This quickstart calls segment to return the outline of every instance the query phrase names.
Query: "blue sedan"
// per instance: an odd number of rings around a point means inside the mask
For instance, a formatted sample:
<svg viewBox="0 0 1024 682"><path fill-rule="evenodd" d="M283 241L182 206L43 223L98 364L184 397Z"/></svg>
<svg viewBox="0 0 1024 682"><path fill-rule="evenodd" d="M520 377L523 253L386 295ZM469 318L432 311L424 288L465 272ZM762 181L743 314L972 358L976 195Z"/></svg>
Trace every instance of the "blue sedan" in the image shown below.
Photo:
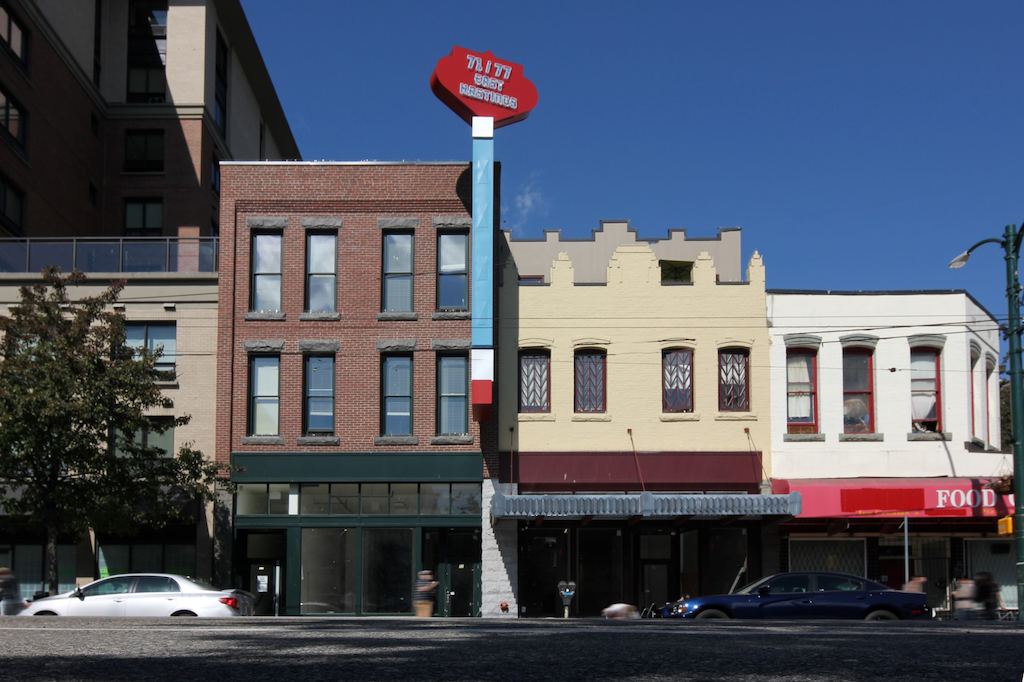
<svg viewBox="0 0 1024 682"><path fill-rule="evenodd" d="M931 617L925 593L900 591L861 577L836 573L810 572L793 572L772 575L750 584L730 594L686 598L667 604L662 608L661 615L666 618L823 619L854 619L877 620L925 619Z"/></svg>

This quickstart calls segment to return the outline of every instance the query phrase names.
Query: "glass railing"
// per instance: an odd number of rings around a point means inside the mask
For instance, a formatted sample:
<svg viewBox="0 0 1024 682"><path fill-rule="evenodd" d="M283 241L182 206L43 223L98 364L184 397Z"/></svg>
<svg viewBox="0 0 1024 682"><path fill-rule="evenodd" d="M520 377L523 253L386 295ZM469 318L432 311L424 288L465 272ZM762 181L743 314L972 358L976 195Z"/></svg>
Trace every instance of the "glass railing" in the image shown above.
<svg viewBox="0 0 1024 682"><path fill-rule="evenodd" d="M51 265L59 266L64 273L77 269L87 273L212 273L218 270L218 237L135 237L113 238L87 238L0 239L0 273L37 273Z"/></svg>

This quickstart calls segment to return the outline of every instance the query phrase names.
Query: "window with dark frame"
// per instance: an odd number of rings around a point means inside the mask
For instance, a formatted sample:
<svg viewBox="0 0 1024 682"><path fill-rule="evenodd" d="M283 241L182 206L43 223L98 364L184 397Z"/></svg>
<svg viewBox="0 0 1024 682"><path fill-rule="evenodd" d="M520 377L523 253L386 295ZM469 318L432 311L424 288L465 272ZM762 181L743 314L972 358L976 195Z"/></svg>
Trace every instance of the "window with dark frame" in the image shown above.
<svg viewBox="0 0 1024 682"><path fill-rule="evenodd" d="M153 352L161 349L162 353L155 365L155 369L159 372L169 375L167 379L173 379L176 369L176 327L175 322L147 323L127 322L125 326L125 346L140 349L144 348Z"/></svg>
<svg viewBox="0 0 1024 682"><path fill-rule="evenodd" d="M437 432L438 436L461 435L468 434L468 416L469 390L468 357L464 355L441 355L437 360L438 411Z"/></svg>
<svg viewBox="0 0 1024 682"><path fill-rule="evenodd" d="M280 312L282 304L282 233L255 233L252 237L252 269L251 312Z"/></svg>
<svg viewBox="0 0 1024 682"><path fill-rule="evenodd" d="M213 192L219 195L221 188L221 177L220 160L215 154L212 159L211 170L211 187Z"/></svg>
<svg viewBox="0 0 1024 682"><path fill-rule="evenodd" d="M413 291L414 235L410 232L385 232L383 236L383 271L382 312L413 312Z"/></svg>
<svg viewBox="0 0 1024 682"><path fill-rule="evenodd" d="M0 2L0 40L6 49L20 61L23 66L27 64L27 53L28 37L23 25L11 12L7 2Z"/></svg>
<svg viewBox="0 0 1024 682"><path fill-rule="evenodd" d="M519 357L520 362L519 403L519 413L547 413L551 412L550 399L550 351L538 349L520 350Z"/></svg>
<svg viewBox="0 0 1024 682"><path fill-rule="evenodd" d="M334 435L335 377L335 362L333 356L306 356L305 361L304 383L305 387L304 432L306 436L327 436Z"/></svg>
<svg viewBox="0 0 1024 682"><path fill-rule="evenodd" d="M222 134L226 134L226 125L228 102L228 85L229 53L227 45L219 31L216 36L215 71L215 96L214 119L215 123Z"/></svg>
<svg viewBox="0 0 1024 682"><path fill-rule="evenodd" d="M248 436L279 436L280 399L280 356L274 355L253 356L249 359L249 395Z"/></svg>
<svg viewBox="0 0 1024 682"><path fill-rule="evenodd" d="M306 237L307 245L307 275L305 308L307 312L336 312L337 233L308 232Z"/></svg>
<svg viewBox="0 0 1024 682"><path fill-rule="evenodd" d="M693 350L687 348L665 349L662 354L663 406L663 413L686 413L693 412Z"/></svg>
<svg viewBox="0 0 1024 682"><path fill-rule="evenodd" d="M817 397L816 393L817 377L817 355L815 351L807 349L787 349L787 432L791 434L813 434L818 432L817 419Z"/></svg>
<svg viewBox="0 0 1024 682"><path fill-rule="evenodd" d="M604 350L589 349L576 351L574 359L574 412L579 413L604 413L606 409L606 354Z"/></svg>
<svg viewBox="0 0 1024 682"><path fill-rule="evenodd" d="M25 194L5 177L0 174L0 222L13 236L20 236L24 234L24 214Z"/></svg>
<svg viewBox="0 0 1024 682"><path fill-rule="evenodd" d="M125 199L125 215L124 232L125 236L162 236L163 232L162 217L162 210L163 206L162 199L146 198L142 199Z"/></svg>
<svg viewBox="0 0 1024 682"><path fill-rule="evenodd" d="M0 130L6 139L21 152L25 153L26 139L26 114L24 108L4 90L0 87Z"/></svg>
<svg viewBox="0 0 1024 682"><path fill-rule="evenodd" d="M383 436L412 436L412 410L413 398L412 355L384 355L382 359L382 369L381 373L382 389L381 431Z"/></svg>
<svg viewBox="0 0 1024 682"><path fill-rule="evenodd" d="M913 348L911 352L911 387L912 431L920 433L942 433L941 408L940 351L932 348Z"/></svg>
<svg viewBox="0 0 1024 682"><path fill-rule="evenodd" d="M159 457L170 458L175 455L174 444L174 417L150 417L149 421L152 426L135 431L133 438L135 445L145 448L155 448ZM118 442L122 437L120 432L115 432L114 445L116 455L122 457L125 453L118 446Z"/></svg>
<svg viewBox="0 0 1024 682"><path fill-rule="evenodd" d="M873 409L873 354L870 349L858 348L844 348L843 353L843 406L844 434L867 434L875 432Z"/></svg>
<svg viewBox="0 0 1024 682"><path fill-rule="evenodd" d="M167 38L167 24L168 4L167 0L129 0L129 15L127 63L127 87L126 102L131 103L164 103L166 99L166 77L165 73Z"/></svg>
<svg viewBox="0 0 1024 682"><path fill-rule="evenodd" d="M468 283L469 239L467 233L442 233L438 235L437 303L439 311L468 311Z"/></svg>
<svg viewBox="0 0 1024 682"><path fill-rule="evenodd" d="M750 353L745 349L721 349L719 353L719 412L750 412L749 381L748 362Z"/></svg>
<svg viewBox="0 0 1024 682"><path fill-rule="evenodd" d="M162 172L164 168L164 130L128 130L125 136L125 151L124 172Z"/></svg>

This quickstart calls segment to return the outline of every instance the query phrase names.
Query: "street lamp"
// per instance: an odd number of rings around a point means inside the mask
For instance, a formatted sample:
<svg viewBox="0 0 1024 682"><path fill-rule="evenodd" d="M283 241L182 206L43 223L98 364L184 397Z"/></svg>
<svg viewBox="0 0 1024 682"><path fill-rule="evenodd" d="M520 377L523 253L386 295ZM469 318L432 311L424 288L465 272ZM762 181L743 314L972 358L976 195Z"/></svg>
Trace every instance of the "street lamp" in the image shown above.
<svg viewBox="0 0 1024 682"><path fill-rule="evenodd" d="M1024 236L1024 227L1018 235L1015 225L1007 225L1002 239L991 238L980 241L952 261L948 267L956 269L966 264L971 253L982 244L999 243L1005 251L1007 286L1006 293L1008 304L1008 325L1006 333L1009 347L1010 382L1013 449L1014 494L1015 502L1013 525L1017 559L1016 564L1018 617L1020 621L1024 602L1024 376L1022 372L1021 345L1021 322L1019 297L1020 289L1017 268L1022 236Z"/></svg>

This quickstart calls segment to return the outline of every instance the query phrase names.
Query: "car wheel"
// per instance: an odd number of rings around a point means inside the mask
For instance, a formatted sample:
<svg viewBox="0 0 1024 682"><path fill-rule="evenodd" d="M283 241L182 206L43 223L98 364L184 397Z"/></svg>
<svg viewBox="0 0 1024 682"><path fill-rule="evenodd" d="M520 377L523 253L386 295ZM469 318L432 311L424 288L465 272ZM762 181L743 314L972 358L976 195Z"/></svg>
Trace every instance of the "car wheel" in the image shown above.
<svg viewBox="0 0 1024 682"><path fill-rule="evenodd" d="M173 613L171 617L197 617L197 614L189 611L178 611L180 612Z"/></svg>
<svg viewBox="0 0 1024 682"><path fill-rule="evenodd" d="M35 614L33 615L38 616L54 616L58 615L54 612L50 611L42 611Z"/></svg>
<svg viewBox="0 0 1024 682"><path fill-rule="evenodd" d="M698 619L729 619L728 615L722 611L715 609L705 609L697 614L695 618Z"/></svg>
<svg viewBox="0 0 1024 682"><path fill-rule="evenodd" d="M869 613L865 616L865 620L898 620L899 618L897 615L889 611L879 609Z"/></svg>

